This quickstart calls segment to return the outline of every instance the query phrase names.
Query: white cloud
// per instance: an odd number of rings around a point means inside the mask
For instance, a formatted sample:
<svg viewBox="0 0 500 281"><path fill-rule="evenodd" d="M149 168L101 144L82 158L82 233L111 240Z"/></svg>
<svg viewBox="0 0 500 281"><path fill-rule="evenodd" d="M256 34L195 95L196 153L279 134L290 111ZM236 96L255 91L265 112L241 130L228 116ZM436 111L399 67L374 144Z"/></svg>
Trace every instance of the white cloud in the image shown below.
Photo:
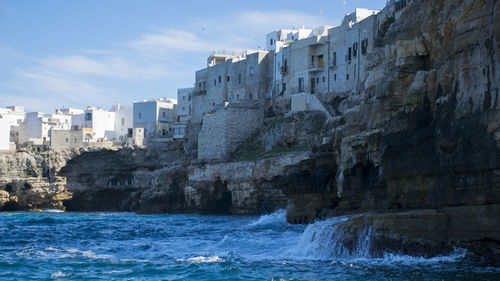
<svg viewBox="0 0 500 281"><path fill-rule="evenodd" d="M89 58L82 55L73 55L71 56L53 56L44 59L38 60L39 63L50 69L77 75L92 75L122 78L137 78L146 79L162 77L166 77L169 73L160 67L156 67L148 66L146 62L140 63L136 63L124 57L104 57L99 60Z"/></svg>

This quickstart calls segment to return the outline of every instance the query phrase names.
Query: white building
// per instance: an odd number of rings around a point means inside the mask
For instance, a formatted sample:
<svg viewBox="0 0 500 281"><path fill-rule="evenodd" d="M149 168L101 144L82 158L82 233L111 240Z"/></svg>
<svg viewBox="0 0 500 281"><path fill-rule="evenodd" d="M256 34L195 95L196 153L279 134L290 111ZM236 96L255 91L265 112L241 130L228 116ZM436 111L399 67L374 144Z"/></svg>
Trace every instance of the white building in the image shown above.
<svg viewBox="0 0 500 281"><path fill-rule="evenodd" d="M112 106L111 111L115 113L115 125L114 129L115 135L114 140L121 141L126 141L127 137L132 137L133 133L133 108L129 106L126 106L118 104Z"/></svg>
<svg viewBox="0 0 500 281"><path fill-rule="evenodd" d="M89 106L85 109L83 114L79 114L73 115L72 122L72 130L80 130L83 128L89 128L93 129L93 135L91 141L97 141L98 139L102 139L113 140L115 137L115 112L113 112L94 107L95 106Z"/></svg>
<svg viewBox="0 0 500 281"><path fill-rule="evenodd" d="M144 133L146 137L163 136L168 136L172 134L172 130L175 119L175 107L177 104L177 100L168 98L161 98L163 99L150 100L146 100L139 102L135 102L133 105L133 128L144 128Z"/></svg>
<svg viewBox="0 0 500 281"><path fill-rule="evenodd" d="M173 128L173 138L177 139L181 139L185 137L187 124L191 118L192 104L192 96L195 88L184 88L182 89L178 89L178 103L176 109L176 121Z"/></svg>
<svg viewBox="0 0 500 281"><path fill-rule="evenodd" d="M10 126L9 121L1 116L0 117L0 151L6 151L10 149Z"/></svg>
<svg viewBox="0 0 500 281"><path fill-rule="evenodd" d="M80 109L77 109L69 107L62 107L64 108L56 109L56 114L74 115L79 115L84 113L84 110Z"/></svg>
<svg viewBox="0 0 500 281"><path fill-rule="evenodd" d="M4 118L9 123L10 129L10 142L12 142L18 144L19 142L19 124L24 120L25 116L24 107L20 106L9 106L5 108L0 108L0 116Z"/></svg>
<svg viewBox="0 0 500 281"><path fill-rule="evenodd" d="M32 112L26 114L24 121L20 123L19 130L19 141L21 144L27 142L33 142L36 144L47 144L50 140L50 129L59 130L71 130L71 116L62 114L44 114L40 112Z"/></svg>

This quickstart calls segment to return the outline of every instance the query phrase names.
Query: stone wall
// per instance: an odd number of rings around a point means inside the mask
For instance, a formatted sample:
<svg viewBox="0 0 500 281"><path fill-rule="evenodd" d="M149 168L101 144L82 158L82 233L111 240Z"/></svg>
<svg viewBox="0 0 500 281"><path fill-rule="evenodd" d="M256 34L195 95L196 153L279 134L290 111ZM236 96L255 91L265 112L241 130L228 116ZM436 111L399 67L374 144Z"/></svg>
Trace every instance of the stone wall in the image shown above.
<svg viewBox="0 0 500 281"><path fill-rule="evenodd" d="M260 127L262 123L261 112L257 107L255 102L251 101L241 101L239 103L230 104L212 113L204 115L203 124L198 136L198 160L204 161L207 160L216 160L225 159L231 155L246 139L250 137L252 133Z"/></svg>

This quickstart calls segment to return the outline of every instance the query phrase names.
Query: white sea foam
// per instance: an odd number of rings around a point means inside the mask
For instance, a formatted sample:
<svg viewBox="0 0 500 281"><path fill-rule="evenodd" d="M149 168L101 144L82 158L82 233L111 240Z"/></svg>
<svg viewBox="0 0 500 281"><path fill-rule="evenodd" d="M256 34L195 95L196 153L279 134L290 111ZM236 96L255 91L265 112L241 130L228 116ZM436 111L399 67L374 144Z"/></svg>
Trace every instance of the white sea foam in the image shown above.
<svg viewBox="0 0 500 281"><path fill-rule="evenodd" d="M429 258L421 257L415 257L390 253L385 253L383 258L373 258L371 255L372 228L368 226L363 229L359 232L354 234L349 232L343 227L341 227L342 223L348 220L348 217L336 217L323 221L319 221L308 225L304 231L299 237L295 246L285 253L290 257L294 259L330 260L335 259L334 263L346 261L366 261L381 264L399 264L410 265L430 263L455 262L462 260L467 255L467 251L463 249L456 249L453 253L443 256L437 256ZM346 242L350 243L350 249L345 246Z"/></svg>
<svg viewBox="0 0 500 281"><path fill-rule="evenodd" d="M224 262L224 260L217 256L211 256L207 257L201 256L196 256L198 257L194 257L186 259L178 259L176 260L182 262L199 263L211 263Z"/></svg>
<svg viewBox="0 0 500 281"><path fill-rule="evenodd" d="M256 221L248 225L251 226L257 226L278 225L283 225L287 224L286 217L286 210L284 209L280 209L270 214L264 215L263 215Z"/></svg>
<svg viewBox="0 0 500 281"><path fill-rule="evenodd" d="M55 279L58 278L66 277L68 275L60 271L58 271L54 273L51 276L51 278Z"/></svg>
<svg viewBox="0 0 500 281"><path fill-rule="evenodd" d="M57 213L61 213L65 212L64 210L56 209L44 209L46 210L42 210L42 212Z"/></svg>

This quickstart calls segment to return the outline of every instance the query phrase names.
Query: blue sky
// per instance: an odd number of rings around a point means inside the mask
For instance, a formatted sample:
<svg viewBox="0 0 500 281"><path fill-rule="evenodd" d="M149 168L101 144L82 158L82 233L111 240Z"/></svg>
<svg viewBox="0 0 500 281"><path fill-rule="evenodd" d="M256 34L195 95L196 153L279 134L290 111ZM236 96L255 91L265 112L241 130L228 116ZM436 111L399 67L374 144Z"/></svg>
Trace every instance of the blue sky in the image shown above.
<svg viewBox="0 0 500 281"><path fill-rule="evenodd" d="M106 108L116 103L130 104L134 101L156 97L176 97L177 88L192 87L194 80L194 72L206 66L206 58L213 49L254 49L265 46L265 34L275 29L297 27L303 24L312 29L323 24L338 25L345 14L352 12L355 8L382 9L387 0L366 0L252 1L225 1L107 0L43 0L0 0L0 107L11 105L24 105L27 111L38 111L51 112L55 109L64 106L82 108L90 104Z"/></svg>

